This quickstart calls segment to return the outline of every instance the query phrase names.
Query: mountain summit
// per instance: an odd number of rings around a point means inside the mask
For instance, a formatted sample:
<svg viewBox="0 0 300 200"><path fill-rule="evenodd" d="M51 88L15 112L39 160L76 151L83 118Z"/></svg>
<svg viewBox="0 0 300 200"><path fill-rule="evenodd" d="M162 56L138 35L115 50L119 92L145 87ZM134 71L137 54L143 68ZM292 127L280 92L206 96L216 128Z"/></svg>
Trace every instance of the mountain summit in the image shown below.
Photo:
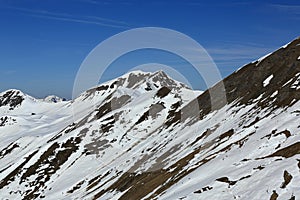
<svg viewBox="0 0 300 200"><path fill-rule="evenodd" d="M294 199L300 196L299 182L300 158L299 116L300 112L299 94L300 84L300 39L297 39L269 55L245 66L205 92L196 92L169 77L163 72L148 73L139 71L130 73L87 90L74 100L50 104L45 102L26 100L26 95L14 90L0 94L0 144L2 148L0 152L0 197L5 199L138 199ZM210 92L218 89L224 84L227 101L223 102L210 98ZM216 107L211 107L211 100L218 102Z"/></svg>

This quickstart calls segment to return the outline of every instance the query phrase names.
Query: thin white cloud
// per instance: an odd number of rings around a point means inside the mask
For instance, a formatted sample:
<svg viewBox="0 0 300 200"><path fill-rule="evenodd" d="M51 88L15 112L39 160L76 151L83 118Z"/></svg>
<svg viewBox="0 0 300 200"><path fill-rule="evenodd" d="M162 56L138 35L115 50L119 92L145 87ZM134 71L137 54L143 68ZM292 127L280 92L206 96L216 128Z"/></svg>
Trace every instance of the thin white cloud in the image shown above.
<svg viewBox="0 0 300 200"><path fill-rule="evenodd" d="M300 15L300 5L283 4L282 4L269 4L269 8L270 7L276 10L276 11L283 12L290 14L293 14Z"/></svg>
<svg viewBox="0 0 300 200"><path fill-rule="evenodd" d="M11 75L16 73L18 71L14 70L5 70L7 71L3 71L1 72L5 75Z"/></svg>
<svg viewBox="0 0 300 200"><path fill-rule="evenodd" d="M222 41L218 46L213 46L205 47L205 49L215 62L220 64L233 63L240 64L236 66L238 66L242 64L256 60L265 55L277 49L277 47L264 46L260 44L247 43L245 44L239 44L232 42L226 42ZM201 61L201 57L206 58L205 54L203 51L199 51L195 50L196 51L191 51L195 60ZM187 50L191 47L186 47L182 46L183 50L185 47Z"/></svg>
<svg viewBox="0 0 300 200"><path fill-rule="evenodd" d="M231 45L227 44L229 45L208 48L206 49L218 67L221 67L221 71L226 72L232 72L234 68L240 67L244 65L257 60L261 57L267 54L276 50L278 48L274 47L266 47L259 45L256 46L252 45L245 44L243 45L239 45L235 44Z"/></svg>
<svg viewBox="0 0 300 200"><path fill-rule="evenodd" d="M60 13L52 12L45 10L36 10L24 8L14 7L8 7L8 8L21 11L22 12L33 17L48 19L60 21L65 21L70 22L87 24L91 24L108 27L117 28L130 28L129 24L125 23L127 22L117 20L100 17L92 16L77 16L66 13Z"/></svg>
<svg viewBox="0 0 300 200"><path fill-rule="evenodd" d="M91 24L103 26L115 28L128 28L128 26L119 25L104 23L96 21L87 20L81 19L71 18L55 16L39 15L35 14L31 14L31 16L37 17L41 18L50 19L61 21L74 22L78 23Z"/></svg>
<svg viewBox="0 0 300 200"><path fill-rule="evenodd" d="M110 5L114 4L123 5L130 5L133 3L130 1L119 1L121 0L117 1L101 0L77 0L78 2L90 4L97 5Z"/></svg>
<svg viewBox="0 0 300 200"><path fill-rule="evenodd" d="M275 8L277 8L283 10L295 10L300 11L300 5L283 4L271 4L269 5Z"/></svg>
<svg viewBox="0 0 300 200"><path fill-rule="evenodd" d="M85 16L88 18L97 20L105 22L118 24L123 25L128 25L126 26L130 25L126 22L118 20L109 19L95 16Z"/></svg>
<svg viewBox="0 0 300 200"><path fill-rule="evenodd" d="M93 4L99 4L99 2L95 0L81 0L81 2ZM101 2L103 3L107 3L109 2L103 1Z"/></svg>
<svg viewBox="0 0 300 200"><path fill-rule="evenodd" d="M232 45L230 46L216 47L212 48L208 48L207 51L211 54L214 59L222 61L226 61L245 60L258 59L258 58L275 50L275 48L271 47L252 46L246 45Z"/></svg>

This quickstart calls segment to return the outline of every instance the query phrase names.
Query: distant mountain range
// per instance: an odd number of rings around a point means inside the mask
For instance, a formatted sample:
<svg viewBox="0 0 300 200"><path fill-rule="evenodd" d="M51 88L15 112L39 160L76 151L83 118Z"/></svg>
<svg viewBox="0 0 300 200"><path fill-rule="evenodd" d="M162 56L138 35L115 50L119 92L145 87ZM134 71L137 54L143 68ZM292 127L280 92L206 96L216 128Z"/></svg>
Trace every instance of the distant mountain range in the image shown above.
<svg viewBox="0 0 300 200"><path fill-rule="evenodd" d="M126 200L145 199L258 199L296 199L300 197L300 37L287 45L264 57L241 68L205 92L193 90L171 78L162 71L151 73L139 71L132 72L88 90L75 99L68 102L53 95L43 100L36 99L17 90L10 90L0 93L0 199L122 199ZM212 91L217 91L224 86L226 101L211 96Z"/></svg>

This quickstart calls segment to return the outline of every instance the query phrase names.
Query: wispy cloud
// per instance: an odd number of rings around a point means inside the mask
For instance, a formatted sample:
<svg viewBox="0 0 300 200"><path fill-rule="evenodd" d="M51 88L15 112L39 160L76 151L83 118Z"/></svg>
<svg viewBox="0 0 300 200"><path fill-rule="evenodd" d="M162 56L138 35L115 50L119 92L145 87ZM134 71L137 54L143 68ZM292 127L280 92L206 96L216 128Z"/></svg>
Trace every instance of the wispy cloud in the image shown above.
<svg viewBox="0 0 300 200"><path fill-rule="evenodd" d="M80 0L80 2L93 4L97 4L101 3L103 4L107 4L110 2L106 1L101 1L101 2L94 0Z"/></svg>
<svg viewBox="0 0 300 200"><path fill-rule="evenodd" d="M215 47L207 48L208 53L209 53L218 65L234 65L234 67L238 67L249 62L256 60L261 57L277 49L274 47L265 47L258 45L257 46L245 44L246 45L239 45L233 44L235 45L230 45Z"/></svg>
<svg viewBox="0 0 300 200"><path fill-rule="evenodd" d="M92 16L77 16L66 13L58 13L45 10L37 10L24 8L14 7L7 7L11 9L17 10L26 14L33 17L48 19L53 20L71 22L75 23L90 24L114 28L130 28L130 26L127 22L117 20L100 17Z"/></svg>
<svg viewBox="0 0 300 200"><path fill-rule="evenodd" d="M268 6L274 10L281 13L282 15L282 13L287 15L288 16L292 19L296 20L300 20L300 5L283 4L269 4Z"/></svg>
<svg viewBox="0 0 300 200"><path fill-rule="evenodd" d="M268 5L278 10L279 11L287 11L292 12L290 11L297 13L295 14L300 14L300 5L296 5L284 4L270 4Z"/></svg>
<svg viewBox="0 0 300 200"><path fill-rule="evenodd" d="M14 70L7 70L0 72L4 75L11 75L16 73L18 71Z"/></svg>
<svg viewBox="0 0 300 200"><path fill-rule="evenodd" d="M116 1L102 0L77 0L78 2L90 4L97 5L110 5L114 4L123 5L131 5L133 2L125 0L121 1L123 0Z"/></svg>
<svg viewBox="0 0 300 200"><path fill-rule="evenodd" d="M173 2L179 5L190 6L194 6L205 7L209 6L214 7L225 7L242 6L246 6L254 4L252 3L254 2L249 2L241 1L231 2L229 3L225 1L212 2L204 1L194 0L190 0L192 1L183 1Z"/></svg>
<svg viewBox="0 0 300 200"><path fill-rule="evenodd" d="M239 46L224 47L214 48L210 48L206 50L211 54L215 56L220 60L237 60L248 59L252 57L258 57L263 55L270 51L274 50L274 49L263 47L257 47L249 46L237 45Z"/></svg>
<svg viewBox="0 0 300 200"><path fill-rule="evenodd" d="M86 16L87 18L101 21L109 23L112 23L124 25L128 26L129 24L123 21L110 19L100 17L94 16Z"/></svg>

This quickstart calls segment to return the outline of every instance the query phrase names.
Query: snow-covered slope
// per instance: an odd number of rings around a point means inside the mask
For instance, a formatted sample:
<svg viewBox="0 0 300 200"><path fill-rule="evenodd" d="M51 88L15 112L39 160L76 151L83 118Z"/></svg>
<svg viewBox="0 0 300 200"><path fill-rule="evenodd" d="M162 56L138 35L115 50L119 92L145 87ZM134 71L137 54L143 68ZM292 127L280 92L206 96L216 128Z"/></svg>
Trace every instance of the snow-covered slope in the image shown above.
<svg viewBox="0 0 300 200"><path fill-rule="evenodd" d="M220 103L218 109L211 110L209 91L200 94L173 80L161 71L155 73L133 72L88 90L72 101L49 103L37 100L16 90L8 91L0 94L0 142L2 149L0 153L0 198L5 199L170 199L294 199L300 196L300 134L300 101L300 60L300 38L257 62L251 63L225 79L223 83L226 90L227 102ZM215 85L213 89L219 87L221 83Z"/></svg>

